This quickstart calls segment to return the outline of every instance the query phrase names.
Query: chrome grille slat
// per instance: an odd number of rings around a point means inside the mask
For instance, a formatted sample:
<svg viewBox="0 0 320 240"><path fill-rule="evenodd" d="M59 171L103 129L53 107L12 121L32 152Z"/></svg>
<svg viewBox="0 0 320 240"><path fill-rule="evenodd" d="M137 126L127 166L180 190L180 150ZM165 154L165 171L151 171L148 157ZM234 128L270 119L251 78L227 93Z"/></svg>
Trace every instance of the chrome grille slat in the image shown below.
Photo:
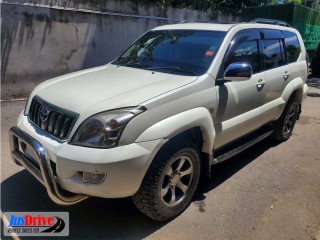
<svg viewBox="0 0 320 240"><path fill-rule="evenodd" d="M71 123L71 119L70 118L66 118L62 126L62 128L60 134L60 138L63 138L66 134L70 124Z"/></svg>
<svg viewBox="0 0 320 240"><path fill-rule="evenodd" d="M30 109L32 116L31 114L32 118L32 121L34 121L34 119L36 108L36 102L32 102L32 109Z"/></svg>
<svg viewBox="0 0 320 240"><path fill-rule="evenodd" d="M33 108L33 112L32 119L35 123L36 112L37 108L37 104L35 101L33 105L34 105Z"/></svg>
<svg viewBox="0 0 320 240"><path fill-rule="evenodd" d="M60 136L61 128L62 130L62 125L64 121L64 117L63 115L59 115L59 116L56 122L54 129L54 134L57 138L58 137Z"/></svg>
<svg viewBox="0 0 320 240"><path fill-rule="evenodd" d="M34 120L37 125L39 125L39 115L40 107L41 105L37 103L36 106L35 111L35 115Z"/></svg>
<svg viewBox="0 0 320 240"><path fill-rule="evenodd" d="M39 107L37 114L38 112L37 117L37 125L40 126L41 125L40 112L42 110L42 106L40 104Z"/></svg>
<svg viewBox="0 0 320 240"><path fill-rule="evenodd" d="M51 115L51 117L49 119L48 132L51 133L53 132L55 123L57 119L58 115L58 114L57 112L53 112Z"/></svg>
<svg viewBox="0 0 320 240"><path fill-rule="evenodd" d="M60 108L48 103L36 96L32 100L30 105L28 117L30 121L39 127L44 131L53 136L59 140L65 140L69 135L78 116L77 114Z"/></svg>
<svg viewBox="0 0 320 240"><path fill-rule="evenodd" d="M29 113L30 111L30 116L33 116L34 115L34 111L35 103L33 100L32 103L31 102Z"/></svg>

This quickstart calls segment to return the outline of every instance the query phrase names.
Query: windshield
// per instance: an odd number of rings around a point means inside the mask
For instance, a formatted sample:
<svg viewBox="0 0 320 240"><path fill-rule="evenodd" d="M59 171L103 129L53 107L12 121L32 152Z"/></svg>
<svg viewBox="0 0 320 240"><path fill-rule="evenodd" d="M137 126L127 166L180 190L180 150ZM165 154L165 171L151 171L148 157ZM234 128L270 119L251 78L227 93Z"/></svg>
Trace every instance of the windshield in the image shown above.
<svg viewBox="0 0 320 240"><path fill-rule="evenodd" d="M160 71L186 75L202 75L207 71L226 33L217 31L185 30L159 30L148 32L139 39L127 50L113 62L113 64L130 67L146 69L156 71Z"/></svg>

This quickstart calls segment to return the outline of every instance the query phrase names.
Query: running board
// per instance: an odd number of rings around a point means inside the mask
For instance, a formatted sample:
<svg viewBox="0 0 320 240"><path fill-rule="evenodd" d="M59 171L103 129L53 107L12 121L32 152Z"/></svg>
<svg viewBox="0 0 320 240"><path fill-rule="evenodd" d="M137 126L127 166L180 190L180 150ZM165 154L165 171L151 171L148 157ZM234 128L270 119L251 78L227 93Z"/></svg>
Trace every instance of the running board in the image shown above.
<svg viewBox="0 0 320 240"><path fill-rule="evenodd" d="M269 127L268 129L260 130L256 132L238 140L220 149L218 149L213 153L213 157L211 158L210 165L213 165L224 161L232 157L253 145L258 142L266 138L270 135L272 134L273 130L269 130L271 129Z"/></svg>

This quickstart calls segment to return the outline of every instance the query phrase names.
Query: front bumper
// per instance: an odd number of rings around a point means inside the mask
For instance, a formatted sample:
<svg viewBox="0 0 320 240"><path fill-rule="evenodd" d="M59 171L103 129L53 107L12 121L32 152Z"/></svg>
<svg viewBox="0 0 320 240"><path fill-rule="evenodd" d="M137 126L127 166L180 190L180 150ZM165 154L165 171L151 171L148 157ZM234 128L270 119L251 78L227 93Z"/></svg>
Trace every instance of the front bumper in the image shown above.
<svg viewBox="0 0 320 240"><path fill-rule="evenodd" d="M9 132L10 146L12 159L18 164L23 166L25 168L41 183L46 187L49 197L56 203L62 205L69 205L74 204L86 199L87 196L79 194L66 194L58 185L56 181L51 168L50 163L46 156L45 150L39 142L21 130L17 127L12 127ZM26 152L28 148L28 155Z"/></svg>
<svg viewBox="0 0 320 240"><path fill-rule="evenodd" d="M21 165L25 168L39 181L46 187L49 197L56 203L62 205L69 205L77 203L91 196L107 198L116 198L132 196L139 188L146 172L153 158L165 141L160 139L141 143L135 143L111 149L101 149L89 148L71 145L66 143L52 144L52 140L45 136L38 134L37 130L24 119L23 123L18 127L14 127L10 129L10 143L12 158L17 164ZM83 172L106 173L106 179L98 184L88 183L83 181Z"/></svg>

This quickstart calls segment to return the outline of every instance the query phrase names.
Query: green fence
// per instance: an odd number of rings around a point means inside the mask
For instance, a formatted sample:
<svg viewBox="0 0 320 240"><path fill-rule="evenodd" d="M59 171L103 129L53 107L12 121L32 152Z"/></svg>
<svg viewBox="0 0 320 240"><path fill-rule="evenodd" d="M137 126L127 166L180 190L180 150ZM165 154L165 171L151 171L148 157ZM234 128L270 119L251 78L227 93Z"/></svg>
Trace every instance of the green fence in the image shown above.
<svg viewBox="0 0 320 240"><path fill-rule="evenodd" d="M309 52L315 50L320 42L320 12L301 5L287 4L289 5L274 5L270 6L258 7L247 8L243 9L241 16L242 21L250 21L256 18L268 18L280 20L287 22L299 31L304 41L306 47Z"/></svg>

